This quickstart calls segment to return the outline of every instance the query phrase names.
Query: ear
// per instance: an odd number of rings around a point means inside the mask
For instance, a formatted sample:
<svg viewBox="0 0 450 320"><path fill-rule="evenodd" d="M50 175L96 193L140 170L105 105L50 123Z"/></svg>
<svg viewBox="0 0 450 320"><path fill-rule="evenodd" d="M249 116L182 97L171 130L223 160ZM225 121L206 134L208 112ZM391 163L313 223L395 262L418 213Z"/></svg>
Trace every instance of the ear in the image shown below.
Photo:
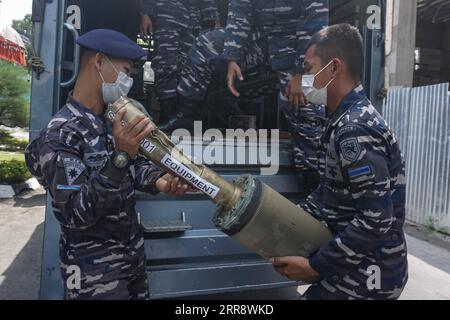
<svg viewBox="0 0 450 320"><path fill-rule="evenodd" d="M101 53L96 53L94 58L95 64L96 69L99 71L101 70L105 60L104 57L105 56Z"/></svg>
<svg viewBox="0 0 450 320"><path fill-rule="evenodd" d="M343 69L344 68L344 64L342 60L338 58L335 58L332 63L332 67L331 69L333 76L337 76Z"/></svg>

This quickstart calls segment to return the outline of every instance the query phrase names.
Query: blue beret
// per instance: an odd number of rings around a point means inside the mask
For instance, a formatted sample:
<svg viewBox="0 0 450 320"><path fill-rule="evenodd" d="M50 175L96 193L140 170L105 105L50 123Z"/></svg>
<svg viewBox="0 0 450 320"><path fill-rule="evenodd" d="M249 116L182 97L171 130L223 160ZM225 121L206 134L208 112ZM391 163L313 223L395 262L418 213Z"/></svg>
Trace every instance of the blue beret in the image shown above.
<svg viewBox="0 0 450 320"><path fill-rule="evenodd" d="M135 60L139 59L147 54L145 50L135 43L122 33L113 30L105 29L95 29L81 36L77 41L79 45L90 50L103 53L109 56L122 59Z"/></svg>

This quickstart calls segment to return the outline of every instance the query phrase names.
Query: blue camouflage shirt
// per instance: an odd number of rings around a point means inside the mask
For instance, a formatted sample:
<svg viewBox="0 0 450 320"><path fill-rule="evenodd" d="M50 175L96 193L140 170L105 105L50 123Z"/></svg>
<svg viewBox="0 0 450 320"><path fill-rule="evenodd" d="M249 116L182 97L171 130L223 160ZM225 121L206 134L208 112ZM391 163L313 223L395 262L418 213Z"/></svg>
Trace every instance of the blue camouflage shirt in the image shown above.
<svg viewBox="0 0 450 320"><path fill-rule="evenodd" d="M142 14L146 14L156 21L159 27L164 19L164 24L169 23L189 28L197 29L201 27L201 22L216 21L219 17L219 16L216 0L140 0L140 10ZM163 27L167 27L165 24Z"/></svg>
<svg viewBox="0 0 450 320"><path fill-rule="evenodd" d="M53 201L53 211L61 226L60 247L60 255L63 279L66 275L66 268L70 265L76 265L81 269L83 286L89 286L123 278L138 273L145 265L143 233L134 207L136 202L135 189L156 195L155 183L164 173L143 157L138 157L129 169L120 170L114 167L109 159L114 151L114 139L112 133L112 125L101 115L97 115L69 96L67 104L57 113L26 150L26 163L32 173L49 192Z"/></svg>
<svg viewBox="0 0 450 320"><path fill-rule="evenodd" d="M322 281L314 285L321 287L325 297L357 299L365 298L382 299L395 299L399 297L407 281L407 251L403 229L405 218L405 167L396 137L365 95L362 86L358 86L346 96L334 114L330 115L326 131L322 138L319 158L320 186L301 207L328 226L334 235L333 241L310 257L310 264L322 277Z"/></svg>

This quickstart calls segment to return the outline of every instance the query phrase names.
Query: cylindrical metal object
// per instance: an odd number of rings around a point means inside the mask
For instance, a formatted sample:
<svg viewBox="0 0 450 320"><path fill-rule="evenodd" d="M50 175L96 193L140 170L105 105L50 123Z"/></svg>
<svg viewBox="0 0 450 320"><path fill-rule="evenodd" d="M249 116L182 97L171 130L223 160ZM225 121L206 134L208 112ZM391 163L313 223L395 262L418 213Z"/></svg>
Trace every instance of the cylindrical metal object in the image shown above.
<svg viewBox="0 0 450 320"><path fill-rule="evenodd" d="M251 176L242 176L232 183L227 181L205 166L195 164L178 149L162 131L155 129L152 134L141 142L140 150L142 154L158 166L167 171L180 177L195 188L209 196L219 206L214 218L215 226L244 246L266 258L281 256L302 256L306 257L319 248L329 243L332 238L331 233L324 225L265 184ZM124 124L138 116L147 113L135 101L128 98L123 97L107 108L106 115L112 122L117 112L123 108L127 110L123 120Z"/></svg>
<svg viewBox="0 0 450 320"><path fill-rule="evenodd" d="M156 165L182 178L188 183L211 198L213 202L224 208L231 209L240 197L242 191L237 187L227 181L205 166L195 164L179 150L165 134L155 126L157 129L152 132L152 134L141 142L140 152ZM126 123L138 116L146 113L133 101L127 97L123 97L107 108L106 115L110 120L114 119L117 112L123 108L126 108L126 113L123 120Z"/></svg>
<svg viewBox="0 0 450 320"><path fill-rule="evenodd" d="M332 238L331 232L326 227L300 208L261 181L250 176L241 176L236 182L243 190L243 197L235 206L233 210L223 210L219 208L214 218L215 225L234 239L249 249L266 258L282 256L300 256L307 257L313 252L329 243Z"/></svg>

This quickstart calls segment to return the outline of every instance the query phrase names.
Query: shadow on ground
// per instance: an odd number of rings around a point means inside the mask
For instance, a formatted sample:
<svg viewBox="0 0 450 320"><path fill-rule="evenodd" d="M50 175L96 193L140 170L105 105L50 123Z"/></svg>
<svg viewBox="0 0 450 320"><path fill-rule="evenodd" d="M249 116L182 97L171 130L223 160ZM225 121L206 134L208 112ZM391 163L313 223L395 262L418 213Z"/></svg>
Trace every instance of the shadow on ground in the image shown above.
<svg viewBox="0 0 450 320"><path fill-rule="evenodd" d="M4 279L0 286L0 300L6 299L9 300L38 299L38 295L40 282L40 271L44 223L40 223L36 228L29 240L10 265L2 275Z"/></svg>
<svg viewBox="0 0 450 320"><path fill-rule="evenodd" d="M35 194L25 195L13 198L14 204L13 202L13 207L18 208L32 208L38 206L43 206L45 205L45 201L46 195L42 193L37 193Z"/></svg>

